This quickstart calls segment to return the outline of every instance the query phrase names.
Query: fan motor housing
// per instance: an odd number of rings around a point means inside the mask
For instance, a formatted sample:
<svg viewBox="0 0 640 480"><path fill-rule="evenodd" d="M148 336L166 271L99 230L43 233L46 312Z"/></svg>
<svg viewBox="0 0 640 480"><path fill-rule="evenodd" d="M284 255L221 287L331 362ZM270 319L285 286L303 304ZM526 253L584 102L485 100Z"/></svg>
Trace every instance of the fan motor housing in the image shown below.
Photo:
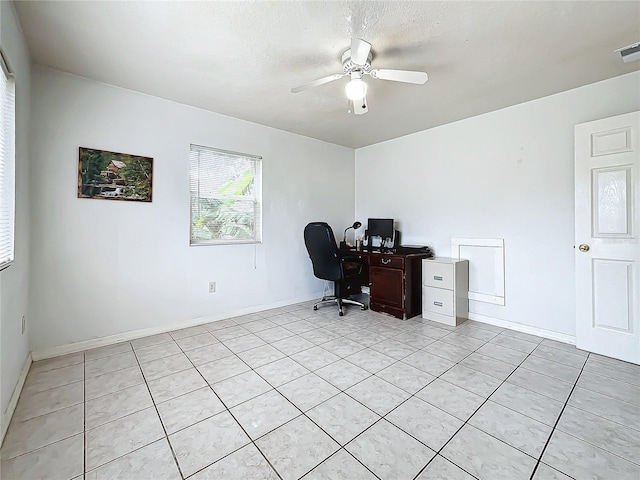
<svg viewBox="0 0 640 480"><path fill-rule="evenodd" d="M353 72L364 72L368 73L371 69L371 62L374 54L370 51L366 62L364 65L358 65L352 62L351 57L351 49L347 49L342 55L341 58L343 66L343 74L349 74Z"/></svg>

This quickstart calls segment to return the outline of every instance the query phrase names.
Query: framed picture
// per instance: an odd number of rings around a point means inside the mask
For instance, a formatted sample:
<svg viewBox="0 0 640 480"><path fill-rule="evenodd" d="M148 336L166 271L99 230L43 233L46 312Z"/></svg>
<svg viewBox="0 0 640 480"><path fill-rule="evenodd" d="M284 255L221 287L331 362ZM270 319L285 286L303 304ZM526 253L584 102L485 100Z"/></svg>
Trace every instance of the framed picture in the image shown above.
<svg viewBox="0 0 640 480"><path fill-rule="evenodd" d="M152 182L153 158L101 150L79 147L78 181L78 198L88 198L152 202Z"/></svg>

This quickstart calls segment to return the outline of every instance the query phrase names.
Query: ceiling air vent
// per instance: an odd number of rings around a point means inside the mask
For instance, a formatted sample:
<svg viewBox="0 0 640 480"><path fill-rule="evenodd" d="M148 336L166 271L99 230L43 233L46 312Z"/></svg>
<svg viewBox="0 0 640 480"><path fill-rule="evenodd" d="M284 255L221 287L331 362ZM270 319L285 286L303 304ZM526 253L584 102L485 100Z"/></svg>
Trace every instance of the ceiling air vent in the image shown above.
<svg viewBox="0 0 640 480"><path fill-rule="evenodd" d="M624 63L628 63L634 61L640 60L640 42L633 44L614 51L619 52Z"/></svg>

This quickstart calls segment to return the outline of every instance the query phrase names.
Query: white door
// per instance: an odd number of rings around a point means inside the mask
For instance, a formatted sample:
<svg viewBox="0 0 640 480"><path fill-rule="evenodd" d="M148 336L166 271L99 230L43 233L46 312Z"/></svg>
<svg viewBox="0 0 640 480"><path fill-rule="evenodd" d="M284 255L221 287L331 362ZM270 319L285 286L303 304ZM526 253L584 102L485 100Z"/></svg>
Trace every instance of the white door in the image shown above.
<svg viewBox="0 0 640 480"><path fill-rule="evenodd" d="M640 191L640 158L639 147L640 135L640 112L627 114L582 124L575 126L575 219L576 307L577 320L576 339L578 348L635 363L640 364L640 314L639 310L640 282Z"/></svg>

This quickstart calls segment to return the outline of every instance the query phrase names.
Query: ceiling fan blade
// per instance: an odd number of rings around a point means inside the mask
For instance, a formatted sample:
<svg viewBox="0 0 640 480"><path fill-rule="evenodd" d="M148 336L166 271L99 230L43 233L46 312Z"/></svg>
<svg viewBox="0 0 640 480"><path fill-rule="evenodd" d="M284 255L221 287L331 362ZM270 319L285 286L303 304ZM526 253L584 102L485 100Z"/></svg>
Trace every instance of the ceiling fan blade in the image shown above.
<svg viewBox="0 0 640 480"><path fill-rule="evenodd" d="M351 38L351 60L354 64L359 65L363 65L367 62L368 58L371 48L371 44L363 40L356 38Z"/></svg>
<svg viewBox="0 0 640 480"><path fill-rule="evenodd" d="M298 93L308 89L322 85L342 78L345 74L339 73L340 74L335 74L325 77L316 80L300 86L291 89L291 93Z"/></svg>
<svg viewBox="0 0 640 480"><path fill-rule="evenodd" d="M378 79L394 81L417 84L424 84L428 80L428 76L425 72L401 70L383 69L372 69L369 74L374 78Z"/></svg>

